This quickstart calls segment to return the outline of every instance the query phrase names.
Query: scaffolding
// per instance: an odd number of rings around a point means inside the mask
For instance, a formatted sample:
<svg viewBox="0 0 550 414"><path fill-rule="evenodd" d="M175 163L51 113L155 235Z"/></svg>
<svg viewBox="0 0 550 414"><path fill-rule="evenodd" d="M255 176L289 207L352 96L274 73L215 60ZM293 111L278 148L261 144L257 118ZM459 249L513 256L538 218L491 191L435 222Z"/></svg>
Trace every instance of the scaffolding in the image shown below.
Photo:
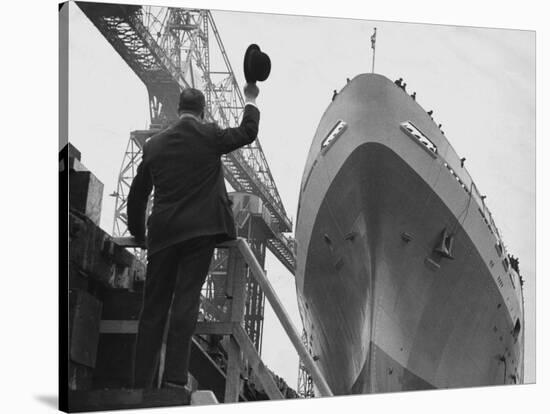
<svg viewBox="0 0 550 414"><path fill-rule="evenodd" d="M307 370L306 366L302 360L300 360L299 367L298 377L297 390L298 395L302 398L315 398L314 383L312 377ZM307 332L303 329L301 338L303 344L310 354L311 352L309 344L308 346L308 341Z"/></svg>

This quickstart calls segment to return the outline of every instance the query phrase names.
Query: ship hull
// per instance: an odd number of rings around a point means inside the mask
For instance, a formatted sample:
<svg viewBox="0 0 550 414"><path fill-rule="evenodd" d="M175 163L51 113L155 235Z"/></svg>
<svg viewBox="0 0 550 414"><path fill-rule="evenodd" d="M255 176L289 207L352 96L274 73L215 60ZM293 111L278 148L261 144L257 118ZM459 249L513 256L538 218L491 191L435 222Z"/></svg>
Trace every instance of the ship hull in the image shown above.
<svg viewBox="0 0 550 414"><path fill-rule="evenodd" d="M513 333L517 316L508 309L513 306L495 282L494 271L479 244L482 230L474 228L480 216L474 216L475 206L466 191L447 192L447 198L429 179L433 176L430 165L438 160L422 148L401 146L410 143L391 131L378 116L381 128L361 126L370 116L359 111L364 104L352 92L323 117L329 126L346 115L349 128L345 135L327 151L311 155L305 171L297 226L298 254L297 285L300 309L310 349L335 394L363 393L489 385L521 382L522 373L522 336ZM399 107L401 101L394 102L392 86L375 79L370 92L391 89L380 101L390 108ZM453 235L452 258L441 255L436 250L445 230ZM451 188L457 181L440 173L438 185ZM389 117L400 121L403 116L390 113Z"/></svg>

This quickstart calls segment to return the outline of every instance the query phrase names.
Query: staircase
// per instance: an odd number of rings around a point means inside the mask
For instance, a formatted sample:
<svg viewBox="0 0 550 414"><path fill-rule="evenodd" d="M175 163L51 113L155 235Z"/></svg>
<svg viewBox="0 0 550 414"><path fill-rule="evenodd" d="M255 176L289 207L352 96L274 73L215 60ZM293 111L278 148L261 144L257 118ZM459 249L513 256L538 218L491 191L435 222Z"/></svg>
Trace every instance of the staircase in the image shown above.
<svg viewBox="0 0 550 414"><path fill-rule="evenodd" d="M145 265L128 250L139 247L132 237L112 238L99 227L99 223L103 185L80 163L80 154L75 148L71 151L62 151L65 157L60 164L62 174L69 174L69 277L60 279L60 295L68 295L69 314L66 326L60 325L61 339L66 328L68 341L67 353L60 356L68 359L67 370L60 370L61 390L68 386L68 396L60 395L60 408L73 412L98 410L246 401L261 399L282 399L293 395L282 393L273 373L266 367L244 327L245 315L247 276L249 272L262 289L317 385L321 395L331 395L327 385L301 341L250 247L243 238L217 246L218 249L226 249L227 262L224 291L227 299L224 305L225 309L216 321L199 320L193 341L189 370L191 377L191 390L157 389L131 389L133 348L141 306L143 282L145 278ZM214 265L221 266L221 260L214 260Z"/></svg>

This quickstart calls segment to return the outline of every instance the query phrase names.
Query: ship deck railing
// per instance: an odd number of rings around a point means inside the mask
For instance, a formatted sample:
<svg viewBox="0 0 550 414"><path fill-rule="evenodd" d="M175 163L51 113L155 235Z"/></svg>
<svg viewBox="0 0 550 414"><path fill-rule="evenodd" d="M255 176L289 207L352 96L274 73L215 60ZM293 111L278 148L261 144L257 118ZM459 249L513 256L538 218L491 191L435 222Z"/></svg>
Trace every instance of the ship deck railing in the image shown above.
<svg viewBox="0 0 550 414"><path fill-rule="evenodd" d="M454 177L466 193L474 199L479 207L479 212L481 215L491 233L495 236L497 244L503 247L503 254L505 258L507 254L502 238L502 236L494 221L491 213L485 202L486 196L482 195L468 171L463 165L463 162L447 139L447 146L445 155L441 154L441 158L445 166Z"/></svg>

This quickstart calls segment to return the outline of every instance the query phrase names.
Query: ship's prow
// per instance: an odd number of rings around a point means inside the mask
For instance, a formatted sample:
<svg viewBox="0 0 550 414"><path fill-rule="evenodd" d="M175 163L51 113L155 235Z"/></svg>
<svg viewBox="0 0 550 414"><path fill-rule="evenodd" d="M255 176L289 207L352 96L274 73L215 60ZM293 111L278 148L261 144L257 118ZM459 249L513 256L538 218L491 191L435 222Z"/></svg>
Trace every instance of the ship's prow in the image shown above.
<svg viewBox="0 0 550 414"><path fill-rule="evenodd" d="M311 145L302 180L296 230L297 248L296 280L300 311L311 349L335 393L341 394L501 384L523 382L523 303L520 279L505 250L497 228L474 183L447 139L423 108L401 88L381 74L362 74L353 78L334 98L322 117Z"/></svg>

